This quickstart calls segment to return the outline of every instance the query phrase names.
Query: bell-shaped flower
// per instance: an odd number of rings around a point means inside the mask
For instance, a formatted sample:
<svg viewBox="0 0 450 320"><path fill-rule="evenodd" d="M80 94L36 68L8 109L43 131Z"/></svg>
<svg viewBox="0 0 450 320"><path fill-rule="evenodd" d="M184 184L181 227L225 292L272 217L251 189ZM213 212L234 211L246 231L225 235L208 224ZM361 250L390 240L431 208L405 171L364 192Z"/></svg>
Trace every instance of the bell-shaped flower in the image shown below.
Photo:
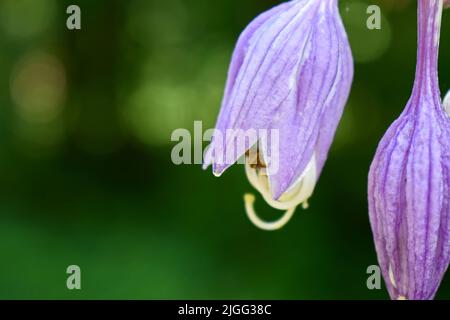
<svg viewBox="0 0 450 320"><path fill-rule="evenodd" d="M239 159L245 161L247 175L251 183L275 209L288 210L281 220L274 223L266 223L258 218L253 209L254 196L245 195L247 212L251 220L261 228L270 230L279 228L288 221L294 210L301 202L305 206L313 191L324 164L350 91L353 75L353 60L351 51L338 9L338 0L293 0L277 6L257 17L241 34L233 54L221 109L211 144L205 156L204 167L212 164L214 174L218 176Z"/></svg>
<svg viewBox="0 0 450 320"><path fill-rule="evenodd" d="M430 299L434 297L450 261L450 119L441 102L437 72L441 17L444 0L418 0L418 57L415 82L411 98L400 117L393 123L381 141L370 169L369 177L368 194L370 219L380 266L390 295L392 299Z"/></svg>

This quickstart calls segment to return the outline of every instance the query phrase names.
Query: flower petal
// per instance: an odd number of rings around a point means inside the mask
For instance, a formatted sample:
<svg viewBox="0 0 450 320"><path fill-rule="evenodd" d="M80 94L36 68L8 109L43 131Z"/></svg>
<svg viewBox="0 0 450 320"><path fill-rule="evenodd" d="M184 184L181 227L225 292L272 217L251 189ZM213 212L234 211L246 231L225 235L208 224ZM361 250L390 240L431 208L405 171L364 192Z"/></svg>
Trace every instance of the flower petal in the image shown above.
<svg viewBox="0 0 450 320"><path fill-rule="evenodd" d="M296 0L275 8L251 23L239 41L232 63L227 86L216 128L222 135L223 139L218 139L216 135L211 144L206 163L212 162L214 172L219 175L230 166L262 137L258 133L245 140L238 136L227 137L225 133L228 129L240 129L242 135L250 130L278 130L280 139L277 170L269 163L269 175L271 188L274 199L278 199L299 178L312 158L313 154L317 153L317 175L321 171L348 96L353 76L353 62L346 34L341 21L336 0L317 1L313 0ZM228 154L233 156L226 161L222 161ZM265 152L269 150L271 146L265 146Z"/></svg>
<svg viewBox="0 0 450 320"><path fill-rule="evenodd" d="M391 299L432 299L447 268L450 260L450 121L441 104L437 76L437 62L442 2L428 2L428 0L419 0L419 32L418 61L416 71L416 79L412 95L403 113L390 127L380 143L370 169L368 190L369 212L378 258Z"/></svg>

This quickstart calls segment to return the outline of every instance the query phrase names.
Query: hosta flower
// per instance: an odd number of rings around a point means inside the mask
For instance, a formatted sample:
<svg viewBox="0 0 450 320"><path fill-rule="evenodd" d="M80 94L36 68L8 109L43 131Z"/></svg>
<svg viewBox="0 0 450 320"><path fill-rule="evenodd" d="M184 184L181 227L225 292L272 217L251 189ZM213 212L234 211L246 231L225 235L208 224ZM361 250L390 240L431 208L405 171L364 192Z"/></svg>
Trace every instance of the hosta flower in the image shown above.
<svg viewBox="0 0 450 320"><path fill-rule="evenodd" d="M214 137L205 158L205 167L212 163L214 174L219 175L244 155L247 175L251 183L272 207L288 211L281 220L275 223L265 223L258 218L253 209L254 196L250 195L245 196L247 212L254 223L265 229L276 229L288 221L296 206L307 201L312 193L325 161L350 90L353 74L353 61L349 44L338 10L338 0L294 0L280 5L258 16L242 33L235 48L229 71L228 79ZM278 135L267 137L261 133L262 130L276 131ZM233 134L225 134L231 129L238 130ZM254 132L243 138L250 131Z"/></svg>
<svg viewBox="0 0 450 320"><path fill-rule="evenodd" d="M443 107L440 96L437 71L440 28L443 0L418 0L418 57L415 82L411 98L402 114L391 126L381 141L370 169L368 190L370 219L380 266L390 295L392 299L432 299L448 266L450 258L450 119Z"/></svg>

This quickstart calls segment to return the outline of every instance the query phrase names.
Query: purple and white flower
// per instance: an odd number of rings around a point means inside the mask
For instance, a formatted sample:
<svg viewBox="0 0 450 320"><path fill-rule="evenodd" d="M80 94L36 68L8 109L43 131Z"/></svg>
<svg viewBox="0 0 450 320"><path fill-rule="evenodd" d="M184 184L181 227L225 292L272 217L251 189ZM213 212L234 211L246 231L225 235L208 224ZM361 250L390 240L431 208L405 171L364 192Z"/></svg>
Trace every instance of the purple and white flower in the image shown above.
<svg viewBox="0 0 450 320"><path fill-rule="evenodd" d="M252 134L247 140L236 135L220 140L216 134L205 156L205 167L212 164L215 175L219 176L242 156L246 158L246 172L251 183L272 207L287 211L284 217L275 223L265 223L258 218L253 209L254 196L250 195L245 196L247 212L254 223L264 229L272 230L281 227L292 215L295 208L310 197L323 167L349 94L353 76L353 61L351 51L338 9L338 0L293 0L277 6L257 17L241 34L233 54L221 109L215 128L223 138L227 130L234 129L244 133L250 130L277 130L279 134L279 145L276 151L278 163L270 161L271 140ZM231 150L233 155L229 161L222 161ZM250 154L256 150L256 156Z"/></svg>
<svg viewBox="0 0 450 320"><path fill-rule="evenodd" d="M411 97L400 117L393 123L381 141L370 169L368 190L369 214L379 262L391 299L430 299L434 297L450 261L450 119L443 106L440 95L438 79L438 56L443 0L418 0L418 56L415 82ZM449 98L445 102L448 108Z"/></svg>

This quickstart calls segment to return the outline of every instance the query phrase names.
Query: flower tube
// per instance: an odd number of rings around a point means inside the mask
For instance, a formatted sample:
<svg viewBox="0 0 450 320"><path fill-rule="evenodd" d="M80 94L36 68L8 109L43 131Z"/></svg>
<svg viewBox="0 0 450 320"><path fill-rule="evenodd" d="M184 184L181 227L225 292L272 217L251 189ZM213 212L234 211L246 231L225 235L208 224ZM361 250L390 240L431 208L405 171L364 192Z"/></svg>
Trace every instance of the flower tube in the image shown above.
<svg viewBox="0 0 450 320"><path fill-rule="evenodd" d="M368 190L369 214L379 262L391 299L430 299L434 297L450 261L450 119L443 106L440 96L437 70L441 19L443 4L443 0L418 0L418 53L415 82L411 97L402 114L390 127L380 143L370 169Z"/></svg>

